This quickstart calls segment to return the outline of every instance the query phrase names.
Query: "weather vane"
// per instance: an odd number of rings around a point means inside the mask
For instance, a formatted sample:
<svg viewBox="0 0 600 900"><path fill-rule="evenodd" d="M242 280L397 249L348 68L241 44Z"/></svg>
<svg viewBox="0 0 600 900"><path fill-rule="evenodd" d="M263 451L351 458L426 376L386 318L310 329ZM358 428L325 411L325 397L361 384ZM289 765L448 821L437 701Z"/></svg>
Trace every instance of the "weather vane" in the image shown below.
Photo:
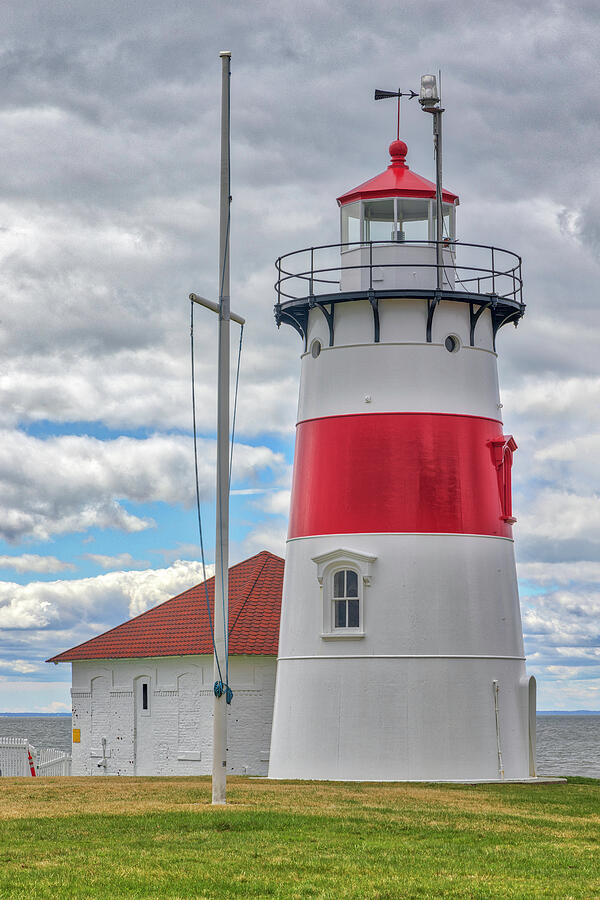
<svg viewBox="0 0 600 900"><path fill-rule="evenodd" d="M400 103L403 96L408 97L410 100L419 95L412 90L404 93L399 90L395 92L393 92L376 89L374 95L374 100L379 100L391 98L397 98L397 138L399 141L400 113Z"/></svg>

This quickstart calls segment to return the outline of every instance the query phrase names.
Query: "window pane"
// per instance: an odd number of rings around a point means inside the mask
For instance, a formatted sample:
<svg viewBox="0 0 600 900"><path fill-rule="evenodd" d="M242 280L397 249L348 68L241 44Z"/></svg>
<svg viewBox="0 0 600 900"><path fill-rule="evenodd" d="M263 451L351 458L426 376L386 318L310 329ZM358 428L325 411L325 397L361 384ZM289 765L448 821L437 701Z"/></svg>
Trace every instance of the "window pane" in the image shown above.
<svg viewBox="0 0 600 900"><path fill-rule="evenodd" d="M393 198L370 201L365 201L364 206L365 240L378 240L389 241L394 239L393 233L394 219L394 203Z"/></svg>
<svg viewBox="0 0 600 900"><path fill-rule="evenodd" d="M359 599L350 599L347 601L348 605L348 627L359 627Z"/></svg>
<svg viewBox="0 0 600 900"><path fill-rule="evenodd" d="M428 223L429 201L420 199L408 199L398 198L397 204L398 210L398 226L401 237L400 239L407 240L428 241Z"/></svg>
<svg viewBox="0 0 600 900"><path fill-rule="evenodd" d="M394 223L394 203L393 198L387 198L364 202L364 216L365 220Z"/></svg>
<svg viewBox="0 0 600 900"><path fill-rule="evenodd" d="M143 682L142 687L142 710L148 710L148 684Z"/></svg>
<svg viewBox="0 0 600 900"><path fill-rule="evenodd" d="M455 236L454 233L452 211L452 205L444 202L443 207L443 238L446 239L454 240ZM432 239L435 240L436 232L436 222L437 218L435 200L433 203L433 232Z"/></svg>
<svg viewBox="0 0 600 900"><path fill-rule="evenodd" d="M335 627L346 627L346 600L335 601Z"/></svg>
<svg viewBox="0 0 600 900"><path fill-rule="evenodd" d="M346 573L346 582L347 586L346 595L348 597L358 597L358 577L356 572L349 570Z"/></svg>
<svg viewBox="0 0 600 900"><path fill-rule="evenodd" d="M342 570L335 573L334 578L334 589L333 596L337 598L344 597L345 595L345 587L344 580L345 572Z"/></svg>
<svg viewBox="0 0 600 900"><path fill-rule="evenodd" d="M342 207L342 243L355 242L360 242L360 204L356 202Z"/></svg>

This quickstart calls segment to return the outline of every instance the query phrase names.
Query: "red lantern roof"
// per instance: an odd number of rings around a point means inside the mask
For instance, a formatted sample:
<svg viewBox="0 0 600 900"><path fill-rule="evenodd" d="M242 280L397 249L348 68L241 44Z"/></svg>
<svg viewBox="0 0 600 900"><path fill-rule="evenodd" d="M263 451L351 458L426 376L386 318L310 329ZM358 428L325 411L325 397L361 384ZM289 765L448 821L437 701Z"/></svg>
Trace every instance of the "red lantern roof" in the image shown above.
<svg viewBox="0 0 600 900"><path fill-rule="evenodd" d="M387 169L383 172L337 198L338 205L342 206L360 199L368 199L394 197L405 197L434 199L436 195L436 188L435 184L411 171L406 164L407 144L400 140L395 140L390 145L389 150L391 158L391 162ZM444 189L442 193L444 203L458 203L458 196Z"/></svg>

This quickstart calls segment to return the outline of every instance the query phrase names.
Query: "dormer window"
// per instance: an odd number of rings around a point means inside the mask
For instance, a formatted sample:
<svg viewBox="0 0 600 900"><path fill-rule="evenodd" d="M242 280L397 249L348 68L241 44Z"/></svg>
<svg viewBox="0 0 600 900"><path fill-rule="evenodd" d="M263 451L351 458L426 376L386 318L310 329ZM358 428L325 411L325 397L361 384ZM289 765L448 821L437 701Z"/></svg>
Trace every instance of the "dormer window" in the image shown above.
<svg viewBox="0 0 600 900"><path fill-rule="evenodd" d="M324 640L364 638L365 606L365 589L370 585L372 567L377 557L368 554L340 548L313 558L317 566L317 580L321 587L321 592L323 624L321 636Z"/></svg>

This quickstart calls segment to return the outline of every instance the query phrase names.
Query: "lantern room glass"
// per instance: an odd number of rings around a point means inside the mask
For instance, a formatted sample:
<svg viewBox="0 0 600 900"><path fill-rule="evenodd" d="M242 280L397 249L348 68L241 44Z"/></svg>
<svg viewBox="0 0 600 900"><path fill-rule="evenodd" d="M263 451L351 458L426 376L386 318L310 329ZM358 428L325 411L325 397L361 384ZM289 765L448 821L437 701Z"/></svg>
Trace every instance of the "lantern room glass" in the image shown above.
<svg viewBox="0 0 600 900"><path fill-rule="evenodd" d="M369 201L363 201L363 241L384 241L395 240L396 229L395 224L394 198L389 198Z"/></svg>
<svg viewBox="0 0 600 900"><path fill-rule="evenodd" d="M443 227L442 232L444 241L455 241L455 208L453 204L443 203L442 207L443 213ZM435 201L432 201L432 235L430 240L435 240L436 232L437 209Z"/></svg>
<svg viewBox="0 0 600 900"><path fill-rule="evenodd" d="M436 238L436 200L417 198L395 197L356 201L341 207L341 244L350 244L373 241L380 242L434 242ZM443 203L444 221L443 232L444 240L455 241L455 208L453 204Z"/></svg>
<svg viewBox="0 0 600 900"><path fill-rule="evenodd" d="M357 243L361 241L361 202L355 202L343 206L341 212L341 240L342 244L353 243Z"/></svg>
<svg viewBox="0 0 600 900"><path fill-rule="evenodd" d="M429 200L402 198L397 198L397 222L398 234L402 236L396 240L417 241L427 241L429 237Z"/></svg>

